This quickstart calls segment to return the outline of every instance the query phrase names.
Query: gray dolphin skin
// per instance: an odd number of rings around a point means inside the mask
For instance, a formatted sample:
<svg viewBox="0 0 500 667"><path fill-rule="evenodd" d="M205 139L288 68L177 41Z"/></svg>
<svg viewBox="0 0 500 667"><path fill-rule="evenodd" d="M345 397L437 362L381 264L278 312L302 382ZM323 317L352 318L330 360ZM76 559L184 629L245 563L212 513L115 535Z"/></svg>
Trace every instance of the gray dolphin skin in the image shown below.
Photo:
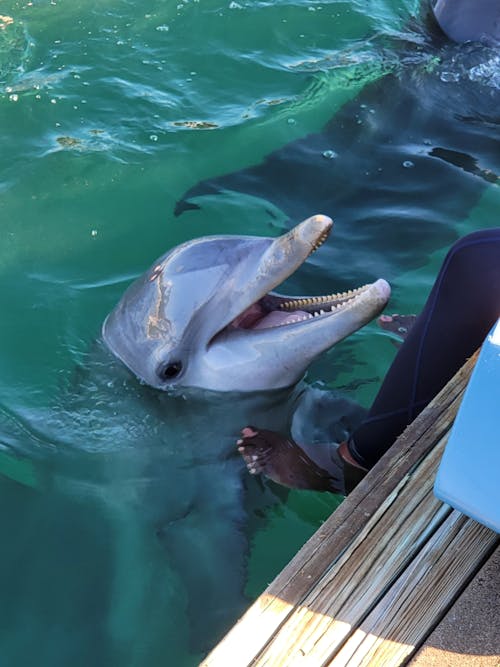
<svg viewBox="0 0 500 667"><path fill-rule="evenodd" d="M298 381L314 358L377 316L390 298L390 286L382 279L348 292L317 297L286 296L272 291L302 265L305 261L326 239L332 227L332 219L323 215L314 215L277 238L242 236L209 236L188 241L160 257L147 272L132 284L103 324L103 338L110 350L139 378L155 388L196 387L219 391L253 391L289 387Z"/></svg>
<svg viewBox="0 0 500 667"><path fill-rule="evenodd" d="M444 33L452 40L457 42L480 41L490 44L500 42L500 0L432 0L431 5L436 19Z"/></svg>

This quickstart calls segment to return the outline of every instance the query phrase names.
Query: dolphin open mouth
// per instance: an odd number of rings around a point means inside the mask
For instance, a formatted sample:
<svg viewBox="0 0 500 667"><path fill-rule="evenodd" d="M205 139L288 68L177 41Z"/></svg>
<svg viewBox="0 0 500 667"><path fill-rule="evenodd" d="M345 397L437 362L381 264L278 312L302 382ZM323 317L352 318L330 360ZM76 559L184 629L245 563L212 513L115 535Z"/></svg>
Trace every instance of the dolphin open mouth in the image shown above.
<svg viewBox="0 0 500 667"><path fill-rule="evenodd" d="M320 296L289 296L271 291L296 271L328 238L333 224L331 219L323 215L316 215L295 228L288 234L276 241L277 248L282 248L284 238L288 237L287 252L283 253L274 252L271 247L273 271L265 270L268 275L276 274L277 278L266 285L259 283L259 293L254 295L255 300L248 305L243 301L241 311L213 337L212 342L222 335L229 335L237 331L256 332L269 329L289 327L302 327L332 319L352 308L356 308L362 300L377 297L387 300L390 294L390 288L386 281L381 280L344 292L333 293ZM249 288L245 295L246 299L252 296Z"/></svg>
<svg viewBox="0 0 500 667"><path fill-rule="evenodd" d="M322 318L329 317L355 305L355 301L373 286L365 285L347 292L318 296L309 296L293 297L269 293L246 309L224 329L228 332L235 329L256 330L293 325L307 322L316 318Z"/></svg>

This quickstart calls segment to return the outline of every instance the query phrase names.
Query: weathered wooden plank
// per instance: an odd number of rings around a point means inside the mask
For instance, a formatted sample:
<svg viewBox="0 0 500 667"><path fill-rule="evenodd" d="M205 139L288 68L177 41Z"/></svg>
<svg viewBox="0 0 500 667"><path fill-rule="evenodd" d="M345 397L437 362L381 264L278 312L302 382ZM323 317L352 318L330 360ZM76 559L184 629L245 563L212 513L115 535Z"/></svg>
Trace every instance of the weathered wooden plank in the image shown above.
<svg viewBox="0 0 500 667"><path fill-rule="evenodd" d="M426 409L404 432L389 451L370 472L367 476L297 554L268 587L266 593L294 602L300 600L310 587L310 582L318 577L333 554L338 554L349 545L351 541L386 497L392 493L404 475L408 473L417 462L427 454L449 429L458 409L463 391L466 385L476 359L475 355L449 383L447 391L443 390Z"/></svg>
<svg viewBox="0 0 500 667"><path fill-rule="evenodd" d="M320 665L327 661L334 650L339 650L351 632L351 628L356 628L398 577L441 524L451 510L434 497L432 490L433 479L446 439L445 437L423 462L404 477L390 496L386 498L351 543L348 549L326 570L310 594L306 595L255 662L258 666L291 667L296 661L301 665L306 655L311 664Z"/></svg>
<svg viewBox="0 0 500 667"><path fill-rule="evenodd" d="M312 593L313 599L309 600L308 595L322 577L327 577L322 583L328 582L334 573L346 567L347 557L346 551L355 540L360 553L371 554L363 542L369 534L372 526L380 522L382 526L390 525L389 516L383 517L386 510L390 512L395 499L412 480L412 470L428 453L449 428L458 408L461 396L475 361L473 357L440 394L405 432L365 479L308 542L202 664L207 667L213 665L230 665L236 667L257 663L258 655L264 656L266 645L279 642L279 628L294 614L305 618L311 610L307 605L319 603L321 592ZM434 530L442 519L438 502L427 493L429 502L427 520ZM418 545L428 537L421 522L420 529L414 527L410 538ZM350 583L339 592L339 600L344 600L357 593ZM416 498L423 499L419 494L427 495L420 483L410 487ZM405 564L395 558L391 576L395 577ZM350 574L355 583L363 577L351 570ZM325 609L327 619L331 624L333 609ZM313 612L321 618L321 613L313 606ZM399 516L393 516L393 524L397 525ZM407 507L406 524L411 513ZM379 564L384 556L379 553ZM404 508L391 511L401 512Z"/></svg>
<svg viewBox="0 0 500 667"><path fill-rule="evenodd" d="M327 664L332 667L344 667L348 665L359 667L395 667L405 663L423 642L431 629L436 625L498 542L499 535L454 510L432 537L418 556L375 607L338 653Z"/></svg>

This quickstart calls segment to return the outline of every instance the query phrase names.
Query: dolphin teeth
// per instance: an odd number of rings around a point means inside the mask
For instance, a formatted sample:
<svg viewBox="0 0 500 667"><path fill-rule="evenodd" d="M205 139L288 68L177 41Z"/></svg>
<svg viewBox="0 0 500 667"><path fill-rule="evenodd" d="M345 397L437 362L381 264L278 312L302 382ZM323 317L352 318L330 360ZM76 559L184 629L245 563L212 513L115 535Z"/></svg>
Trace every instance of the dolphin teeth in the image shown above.
<svg viewBox="0 0 500 667"><path fill-rule="evenodd" d="M316 251L325 241L328 238L330 229L328 230L323 233L312 247L312 248L309 254L310 255Z"/></svg>
<svg viewBox="0 0 500 667"><path fill-rule="evenodd" d="M312 306L318 307L322 306L331 312L337 308L344 307L351 301L361 294L369 286L363 285L364 286L346 291L329 294L324 296L320 296L296 298L286 301L281 302L278 307L281 310L286 310L290 311L304 309L308 310Z"/></svg>

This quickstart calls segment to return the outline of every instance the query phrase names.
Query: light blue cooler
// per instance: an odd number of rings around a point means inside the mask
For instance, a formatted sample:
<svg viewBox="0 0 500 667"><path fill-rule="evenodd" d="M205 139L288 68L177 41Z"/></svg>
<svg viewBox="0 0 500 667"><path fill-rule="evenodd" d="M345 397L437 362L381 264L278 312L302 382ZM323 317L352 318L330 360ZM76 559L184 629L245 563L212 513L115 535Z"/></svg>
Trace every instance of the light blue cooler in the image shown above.
<svg viewBox="0 0 500 667"><path fill-rule="evenodd" d="M500 533L500 318L484 342L466 390L441 461L434 487L434 493L438 498L479 522Z"/></svg>

